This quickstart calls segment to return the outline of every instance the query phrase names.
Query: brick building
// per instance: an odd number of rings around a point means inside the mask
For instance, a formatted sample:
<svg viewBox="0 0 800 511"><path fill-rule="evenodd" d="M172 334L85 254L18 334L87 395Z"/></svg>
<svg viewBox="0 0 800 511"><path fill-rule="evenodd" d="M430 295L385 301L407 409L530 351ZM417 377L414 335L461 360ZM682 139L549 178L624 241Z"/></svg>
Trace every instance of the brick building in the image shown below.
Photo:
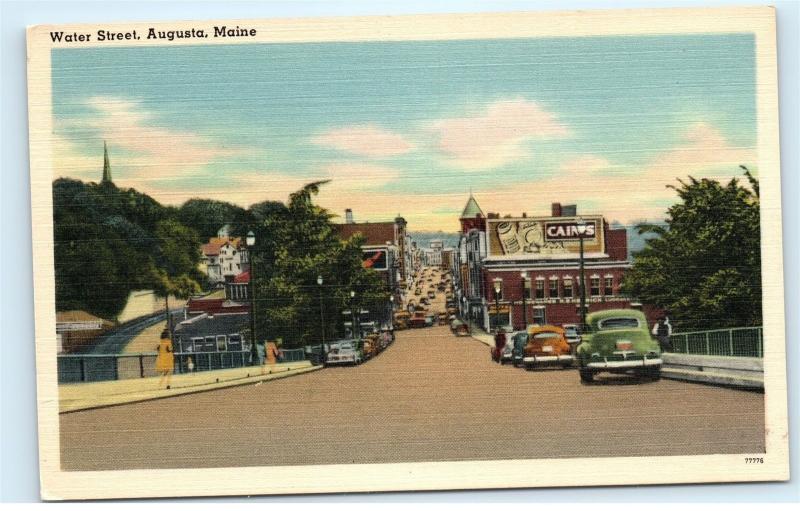
<svg viewBox="0 0 800 511"><path fill-rule="evenodd" d="M474 198L470 198L461 219L462 228L461 259L464 305L471 304L466 312L487 330L509 325L515 330L523 329L526 324L580 324L580 239L577 232L578 220L583 220L587 227L584 238L584 266L587 313L614 308L642 308L652 323L659 312L621 293L621 285L625 272L630 266L627 251L627 231L623 228L612 228L602 215L578 215L575 207L552 203L549 216L531 217L527 216L513 217L490 213L484 218ZM494 292L497 284L500 293Z"/></svg>

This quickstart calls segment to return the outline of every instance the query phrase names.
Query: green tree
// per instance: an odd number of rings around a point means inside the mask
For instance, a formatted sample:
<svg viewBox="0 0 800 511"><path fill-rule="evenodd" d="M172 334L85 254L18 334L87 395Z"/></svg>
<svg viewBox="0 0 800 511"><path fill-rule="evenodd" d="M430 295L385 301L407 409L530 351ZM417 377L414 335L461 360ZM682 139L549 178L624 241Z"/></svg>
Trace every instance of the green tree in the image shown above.
<svg viewBox="0 0 800 511"><path fill-rule="evenodd" d="M679 186L668 186L676 191L681 201L668 209L667 226L639 225L639 233L653 235L642 250L634 254L632 268L626 274L623 284L623 292L668 310L675 327L685 330L760 325L762 320L760 240L760 206L758 182L749 172L745 173L751 187L742 186L736 178L724 185L714 180L689 178L688 182L679 180Z"/></svg>
<svg viewBox="0 0 800 511"><path fill-rule="evenodd" d="M187 201L177 209L177 217L181 223L195 229L204 241L216 236L219 229L225 225L229 225L237 232L242 224L246 222L246 214L244 208L222 201L195 198Z"/></svg>
<svg viewBox="0 0 800 511"><path fill-rule="evenodd" d="M357 306L368 308L381 307L388 298L388 292L376 271L362 268L361 244L364 240L357 236L349 240L340 239L331 222L333 214L313 203L313 197L326 182L312 182L291 195L286 205L264 203L251 207L257 243L251 255L256 293L256 326L258 340L283 338L284 346L294 347L318 343L323 329L319 312L321 291L325 317L325 337L330 340L337 335L342 318L341 311L350 307L350 290L356 291ZM318 274L323 277L324 284L321 289L316 283Z"/></svg>

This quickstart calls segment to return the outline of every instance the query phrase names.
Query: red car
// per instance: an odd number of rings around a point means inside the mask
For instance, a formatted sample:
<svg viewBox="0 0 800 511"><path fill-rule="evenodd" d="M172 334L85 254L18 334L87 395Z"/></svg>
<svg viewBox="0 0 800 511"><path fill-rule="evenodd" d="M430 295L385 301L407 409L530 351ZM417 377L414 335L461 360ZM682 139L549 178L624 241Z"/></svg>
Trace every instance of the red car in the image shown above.
<svg viewBox="0 0 800 511"><path fill-rule="evenodd" d="M415 311L410 321L410 328L422 328L426 326L426 313L423 311Z"/></svg>

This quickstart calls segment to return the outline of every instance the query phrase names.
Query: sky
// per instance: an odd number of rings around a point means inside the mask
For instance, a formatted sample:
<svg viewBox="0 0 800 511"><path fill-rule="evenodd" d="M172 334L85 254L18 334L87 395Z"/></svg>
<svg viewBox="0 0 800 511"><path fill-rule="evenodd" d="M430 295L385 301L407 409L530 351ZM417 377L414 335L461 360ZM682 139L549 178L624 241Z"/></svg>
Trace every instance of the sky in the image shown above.
<svg viewBox="0 0 800 511"><path fill-rule="evenodd" d="M485 213L548 215L551 201L578 205L578 213L601 215L624 224L643 220L660 221L677 197L667 186L688 175L726 180L741 175L740 163L757 171L754 37L750 34L623 36L392 42L357 42L53 49L52 58L55 175L98 182L102 174L103 140L107 141L115 184L143 191L164 204L178 205L193 197L214 198L245 206L265 200L285 200L291 192L313 180L330 179L316 200L341 217L351 207L357 221L383 221L402 214L412 231L458 230L458 218L471 192Z"/></svg>

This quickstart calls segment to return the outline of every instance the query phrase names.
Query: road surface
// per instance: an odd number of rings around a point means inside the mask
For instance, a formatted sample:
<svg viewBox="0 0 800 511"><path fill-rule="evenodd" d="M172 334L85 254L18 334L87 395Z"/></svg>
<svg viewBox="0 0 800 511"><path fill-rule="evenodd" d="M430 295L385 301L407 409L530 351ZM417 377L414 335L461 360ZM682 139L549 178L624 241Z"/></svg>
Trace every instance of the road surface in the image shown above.
<svg viewBox="0 0 800 511"><path fill-rule="evenodd" d="M437 461L604 456L687 455L722 453L764 453L764 409L763 394L674 381L640 382L631 377L612 375L599 377L595 385L582 385L575 370L542 370L531 372L490 362L489 347L471 338L455 338L445 326L397 332L397 341L376 358L356 367L337 367L259 385L250 385L147 402L61 415L61 460L65 470L80 470Z"/></svg>

